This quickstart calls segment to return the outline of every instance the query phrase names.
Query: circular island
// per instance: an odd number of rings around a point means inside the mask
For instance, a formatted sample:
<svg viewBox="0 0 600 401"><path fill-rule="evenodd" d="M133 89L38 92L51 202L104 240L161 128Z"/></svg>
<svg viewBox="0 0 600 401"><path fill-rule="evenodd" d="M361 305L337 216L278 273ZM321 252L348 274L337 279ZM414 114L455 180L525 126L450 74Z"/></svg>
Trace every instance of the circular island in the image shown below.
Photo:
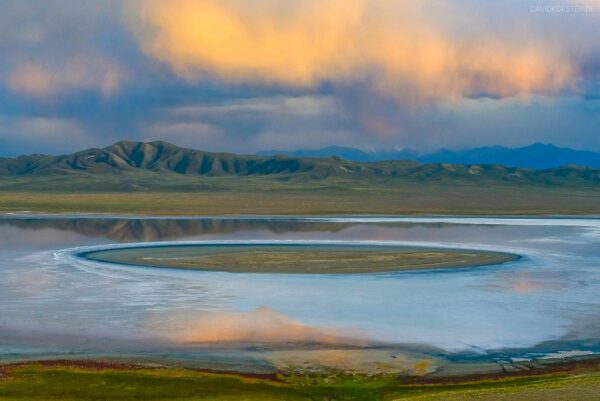
<svg viewBox="0 0 600 401"><path fill-rule="evenodd" d="M242 273L328 274L357 274L391 272L415 270L459 268L500 264L520 259L518 255L508 253L482 250L398 246L394 245L320 244L299 243L295 244L259 243L229 244L217 243L203 244L175 244L144 246L132 246L80 252L76 256L95 261L134 266Z"/></svg>

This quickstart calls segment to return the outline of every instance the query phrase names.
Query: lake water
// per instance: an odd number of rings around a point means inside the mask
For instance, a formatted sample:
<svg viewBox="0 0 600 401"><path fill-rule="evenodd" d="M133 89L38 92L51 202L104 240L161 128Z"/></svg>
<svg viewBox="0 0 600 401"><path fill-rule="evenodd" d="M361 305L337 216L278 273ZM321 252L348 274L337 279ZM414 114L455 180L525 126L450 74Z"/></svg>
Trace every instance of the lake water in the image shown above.
<svg viewBox="0 0 600 401"><path fill-rule="evenodd" d="M414 350L438 358L495 361L600 353L600 218L395 218L391 217L239 218L139 218L84 216L4 215L0 219L0 359L7 360L96 355L140 355L148 358L233 360L237 363L258 364L255 353L267 344L286 350L324 344L328 347L378 348L395 347ZM76 254L89 249L163 241L215 243L328 243L381 245L435 246L503 251L523 256L521 260L496 266L425 271L350 275L253 274L178 270L106 264L77 258ZM238 344L249 352L244 363L239 353L227 351L229 344Z"/></svg>

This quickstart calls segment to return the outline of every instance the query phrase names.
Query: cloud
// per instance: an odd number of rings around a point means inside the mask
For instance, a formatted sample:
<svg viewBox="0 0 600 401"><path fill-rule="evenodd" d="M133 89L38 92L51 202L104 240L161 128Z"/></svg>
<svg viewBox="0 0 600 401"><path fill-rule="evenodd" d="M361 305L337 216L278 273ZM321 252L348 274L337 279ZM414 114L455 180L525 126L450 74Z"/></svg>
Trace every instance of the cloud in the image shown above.
<svg viewBox="0 0 600 401"><path fill-rule="evenodd" d="M220 102L191 104L163 109L161 115L163 122L158 123L162 127L181 127L180 133L188 138L180 141L178 137L169 133L164 137L176 139L176 143L181 144L200 146L204 149L226 149L239 151L258 150L304 146L322 146L338 143L350 143L360 139L362 135L357 132L352 132L351 122L342 103L336 97L327 95L306 95L292 96L277 95L251 98L232 99ZM208 127L212 133L205 132ZM189 134L183 134L186 129Z"/></svg>
<svg viewBox="0 0 600 401"><path fill-rule="evenodd" d="M104 46L103 42L108 42L107 32L115 28L108 23L119 15L120 6L113 0L98 2L87 0L76 2L65 0L32 1L28 2L5 0L0 7L0 47L2 54L0 61L0 72L7 88L13 92L33 98L51 98L67 93L77 93L81 91L97 91L103 96L110 96L118 90L125 76L125 69L117 60L116 54L110 54L116 46Z"/></svg>
<svg viewBox="0 0 600 401"><path fill-rule="evenodd" d="M473 0L322 0L103 0L4 0L0 2L0 65L1 153L66 152L82 147L104 146L121 139L165 139L185 146L247 153L258 150L340 145L358 147L410 147L424 150L497 144L519 146L539 141L592 150L600 149L598 113L600 94L600 7L593 12L530 12L531 5L519 0L484 2ZM65 140L51 130L45 135L36 129L22 129L30 117L63 121ZM548 0L548 4L564 5L566 1ZM588 0L580 4L599 5L598 0Z"/></svg>
<svg viewBox="0 0 600 401"><path fill-rule="evenodd" d="M123 74L116 65L106 60L95 58L84 58L80 57L69 60L62 60L60 65L51 66L46 62L26 62L18 64L8 76L7 82L8 86L12 91L29 96L43 98L53 96L63 91L76 90L99 90L105 97L115 93L119 86Z"/></svg>
<svg viewBox="0 0 600 401"><path fill-rule="evenodd" d="M148 125L141 130L144 141L162 140L177 144L182 146L206 150L217 150L213 148L220 145L222 150L227 140L220 129L210 124L199 122L159 122Z"/></svg>
<svg viewBox="0 0 600 401"><path fill-rule="evenodd" d="M5 154L17 154L24 146L31 152L47 153L52 152L77 151L88 144L90 140L86 134L84 129L78 121L66 118L29 116L12 117L0 116L0 147Z"/></svg>
<svg viewBox="0 0 600 401"><path fill-rule="evenodd" d="M316 127L312 128L297 129L293 131L282 131L277 129L271 128L266 129L258 134L251 143L251 148L259 151L264 150L281 150L315 148L344 144L349 145L364 146L365 136L355 131L337 130Z"/></svg>
<svg viewBox="0 0 600 401"><path fill-rule="evenodd" d="M334 330L308 326L266 307L261 307L253 311L247 312L208 312L196 318L188 316L184 319L186 323L184 327L175 331L172 339L179 343L267 343L337 343L350 344L364 342L342 335Z"/></svg>
<svg viewBox="0 0 600 401"><path fill-rule="evenodd" d="M374 91L407 103L485 95L499 97L533 93L551 93L573 86L578 75L578 68L561 47L520 25L507 22L501 32L473 22L471 35L456 33L456 26L438 15L460 15L469 11L453 4L452 14L442 12L451 5L441 2L380 0L325 0L317 2L310 0L178 0L174 1L146 0L130 16L130 23L143 51L149 56L166 64L178 75L192 81L213 77L232 83L261 83L297 87L315 87L326 82L341 84L366 81Z"/></svg>
<svg viewBox="0 0 600 401"><path fill-rule="evenodd" d="M268 97L257 97L245 99L237 99L215 104L205 104L189 105L170 108L169 113L178 117L217 117L226 115L228 116L234 113L248 115L264 114L275 115L279 117L309 117L320 116L325 113L334 112L338 112L340 108L337 99L331 96L306 95L302 96L289 96L277 95Z"/></svg>

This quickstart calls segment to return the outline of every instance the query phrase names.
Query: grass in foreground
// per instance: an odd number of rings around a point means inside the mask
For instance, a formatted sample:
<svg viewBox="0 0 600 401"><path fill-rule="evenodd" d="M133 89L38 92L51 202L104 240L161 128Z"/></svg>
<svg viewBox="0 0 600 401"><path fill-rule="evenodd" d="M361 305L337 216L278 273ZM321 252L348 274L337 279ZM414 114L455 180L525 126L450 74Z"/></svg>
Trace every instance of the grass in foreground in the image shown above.
<svg viewBox="0 0 600 401"><path fill-rule="evenodd" d="M510 400L558 400L587 401L600 400L600 371L597 366L580 371L565 372L467 382L428 384L403 384L400 380L389 377L375 378L343 375L317 376L276 376L268 378L242 376L231 374L218 374L179 369L147 369L88 366L86 367L32 364L0 368L0 400L13 401L36 400L192 400L248 400L320 400L419 400L423 401L440 400L487 400L491 401Z"/></svg>

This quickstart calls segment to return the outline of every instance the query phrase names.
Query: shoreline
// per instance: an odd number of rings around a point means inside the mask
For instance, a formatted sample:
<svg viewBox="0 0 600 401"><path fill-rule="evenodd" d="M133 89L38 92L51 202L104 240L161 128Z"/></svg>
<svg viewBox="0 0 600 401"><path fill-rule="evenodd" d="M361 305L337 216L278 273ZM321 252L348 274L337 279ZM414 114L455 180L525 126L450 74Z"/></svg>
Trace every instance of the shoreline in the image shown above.
<svg viewBox="0 0 600 401"><path fill-rule="evenodd" d="M415 400L432 401L473 399L490 401L516 399L589 401L600 395L600 357L586 360L560 362L543 369L498 373L440 377L393 375L362 375L349 372L334 371L322 373L273 373L259 374L176 367L159 364L150 365L121 361L56 359L52 360L18 362L7 364L0 363L0 399L5 400L92 400L117 398L121 400L196 400L205 399L262 401L267 400Z"/></svg>
<svg viewBox="0 0 600 401"><path fill-rule="evenodd" d="M314 375L345 374L368 377L392 377L401 381L405 384L425 385L442 384L456 384L485 381L548 375L553 374L562 374L581 373L600 369L600 355L577 357L547 361L545 365L532 366L528 369L510 370L512 371L457 374L442 374L438 371L434 374L416 375L392 373L359 373L334 369L313 372ZM193 372L229 376L238 376L248 378L255 378L283 382L282 378L292 375L289 371L281 370L270 373L251 372L240 370L228 370L182 365L176 363L141 362L126 357L105 359L101 357L78 359L61 357L57 359L39 359L4 362L0 360L0 379L9 371L16 368L35 365L45 368L68 368L83 369L91 371L109 370L122 371L139 371L182 370Z"/></svg>
<svg viewBox="0 0 600 401"><path fill-rule="evenodd" d="M446 210L437 212L431 211L404 211L395 213L381 212L344 211L340 212L321 211L272 213L268 212L248 212L244 213L230 212L219 212L200 214L184 212L177 212L169 213L149 211L111 211L107 212L101 211L75 210L59 211L42 209L38 210L10 209L0 209L0 217L33 217L38 216L46 218L94 218L145 219L212 219L216 218L235 219L250 219L279 218L301 219L310 217L319 218L424 218L501 218L564 219L600 219L600 212L591 213L587 211L559 212L550 211L546 212L524 211L510 212L478 211L452 211Z"/></svg>
<svg viewBox="0 0 600 401"><path fill-rule="evenodd" d="M317 222L361 222L370 223L369 219L373 219L377 222L386 222L381 220L389 219L389 222L427 223L429 219L444 223L452 219L463 219L467 221L471 219L528 220L600 220L600 213L596 214L583 213L577 214L557 214L553 213L541 214L530 213L516 214L484 213L400 213L396 214L382 213L336 213L266 214L240 213L210 214L144 214L113 212L62 212L19 210L10 211L0 210L0 219L94 219L127 220L131 219L142 220L210 220L214 219L231 220L281 220Z"/></svg>

